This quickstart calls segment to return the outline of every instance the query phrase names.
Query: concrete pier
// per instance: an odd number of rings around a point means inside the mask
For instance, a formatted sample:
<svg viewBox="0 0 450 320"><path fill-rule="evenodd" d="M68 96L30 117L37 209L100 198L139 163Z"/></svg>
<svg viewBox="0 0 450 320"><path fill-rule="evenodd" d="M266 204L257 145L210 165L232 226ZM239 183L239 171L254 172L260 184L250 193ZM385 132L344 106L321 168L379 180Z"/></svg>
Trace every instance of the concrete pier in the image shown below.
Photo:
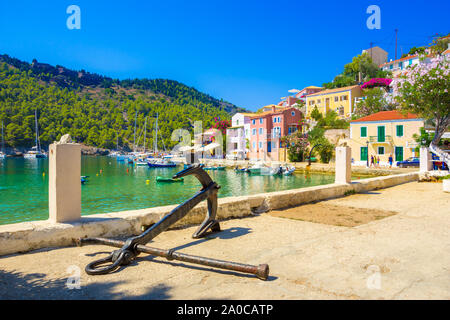
<svg viewBox="0 0 450 320"><path fill-rule="evenodd" d="M336 147L336 158L335 167L336 165L335 174L335 183L342 184L347 184L351 183L351 148L347 146L345 147Z"/></svg>
<svg viewBox="0 0 450 320"><path fill-rule="evenodd" d="M430 154L429 148L423 147L421 147L420 150L420 172L424 172L431 171L432 169L431 152Z"/></svg>
<svg viewBox="0 0 450 320"><path fill-rule="evenodd" d="M53 143L49 147L49 221L55 223L79 220L81 217L81 181L80 177L81 169L81 145L72 143L62 144Z"/></svg>

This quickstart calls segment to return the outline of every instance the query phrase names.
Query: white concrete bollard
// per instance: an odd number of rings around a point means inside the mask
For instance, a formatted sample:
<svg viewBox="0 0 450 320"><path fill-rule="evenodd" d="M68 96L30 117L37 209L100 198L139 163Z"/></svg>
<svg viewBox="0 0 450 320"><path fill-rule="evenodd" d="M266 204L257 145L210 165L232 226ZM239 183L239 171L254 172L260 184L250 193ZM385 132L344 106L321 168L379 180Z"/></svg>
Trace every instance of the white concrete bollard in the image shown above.
<svg viewBox="0 0 450 320"><path fill-rule="evenodd" d="M432 159L431 154L428 148L424 147L421 147L420 150L420 172L424 172L431 171L432 169Z"/></svg>
<svg viewBox="0 0 450 320"><path fill-rule="evenodd" d="M54 143L49 146L49 220L54 223L78 220L81 218L81 180L80 176L81 172L81 145L72 143L60 144Z"/></svg>
<svg viewBox="0 0 450 320"><path fill-rule="evenodd" d="M347 146L343 147L336 147L335 166L335 183L347 184L351 183L351 148Z"/></svg>

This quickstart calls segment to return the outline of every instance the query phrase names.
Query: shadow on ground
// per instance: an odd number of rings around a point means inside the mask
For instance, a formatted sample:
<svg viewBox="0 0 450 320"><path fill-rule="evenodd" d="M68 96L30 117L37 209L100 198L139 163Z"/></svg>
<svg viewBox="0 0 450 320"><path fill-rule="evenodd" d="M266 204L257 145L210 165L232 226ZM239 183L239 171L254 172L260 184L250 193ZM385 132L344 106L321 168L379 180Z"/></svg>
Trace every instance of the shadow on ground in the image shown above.
<svg viewBox="0 0 450 320"><path fill-rule="evenodd" d="M116 287L124 281L109 282L107 283L90 283L86 284L82 282L79 289L70 289L66 286L67 282L67 278L51 280L47 279L45 274L39 273L25 274L14 271L8 271L0 270L0 300L7 300L85 300L87 299L92 300L97 299L101 300L130 299L136 300L143 299L163 300L171 297L169 293L171 288L163 284L159 284L148 289L148 291L139 295L128 295L123 293Z"/></svg>

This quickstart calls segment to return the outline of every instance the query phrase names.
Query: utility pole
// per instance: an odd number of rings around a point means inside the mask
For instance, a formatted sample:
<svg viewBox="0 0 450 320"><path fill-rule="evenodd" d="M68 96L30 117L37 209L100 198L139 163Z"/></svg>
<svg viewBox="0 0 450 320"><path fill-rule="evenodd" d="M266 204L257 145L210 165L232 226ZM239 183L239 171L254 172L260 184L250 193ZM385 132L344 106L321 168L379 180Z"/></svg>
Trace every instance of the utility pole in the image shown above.
<svg viewBox="0 0 450 320"><path fill-rule="evenodd" d="M398 29L395 29L395 60L397 60L397 37Z"/></svg>

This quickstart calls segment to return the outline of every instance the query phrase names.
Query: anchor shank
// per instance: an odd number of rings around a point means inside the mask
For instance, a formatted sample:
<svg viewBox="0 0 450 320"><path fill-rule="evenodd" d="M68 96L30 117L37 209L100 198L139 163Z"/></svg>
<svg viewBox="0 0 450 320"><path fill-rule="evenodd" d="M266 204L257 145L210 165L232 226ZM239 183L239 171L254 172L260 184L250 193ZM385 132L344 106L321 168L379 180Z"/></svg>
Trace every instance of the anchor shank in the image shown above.
<svg viewBox="0 0 450 320"><path fill-rule="evenodd" d="M199 203L206 199L212 194L217 191L217 186L215 183L211 183L210 185L200 191L191 198L175 208L169 214L164 217L150 228L140 235L133 238L133 242L139 244L144 244L148 242L155 237L169 228L169 227L188 214L190 210L196 206Z"/></svg>

